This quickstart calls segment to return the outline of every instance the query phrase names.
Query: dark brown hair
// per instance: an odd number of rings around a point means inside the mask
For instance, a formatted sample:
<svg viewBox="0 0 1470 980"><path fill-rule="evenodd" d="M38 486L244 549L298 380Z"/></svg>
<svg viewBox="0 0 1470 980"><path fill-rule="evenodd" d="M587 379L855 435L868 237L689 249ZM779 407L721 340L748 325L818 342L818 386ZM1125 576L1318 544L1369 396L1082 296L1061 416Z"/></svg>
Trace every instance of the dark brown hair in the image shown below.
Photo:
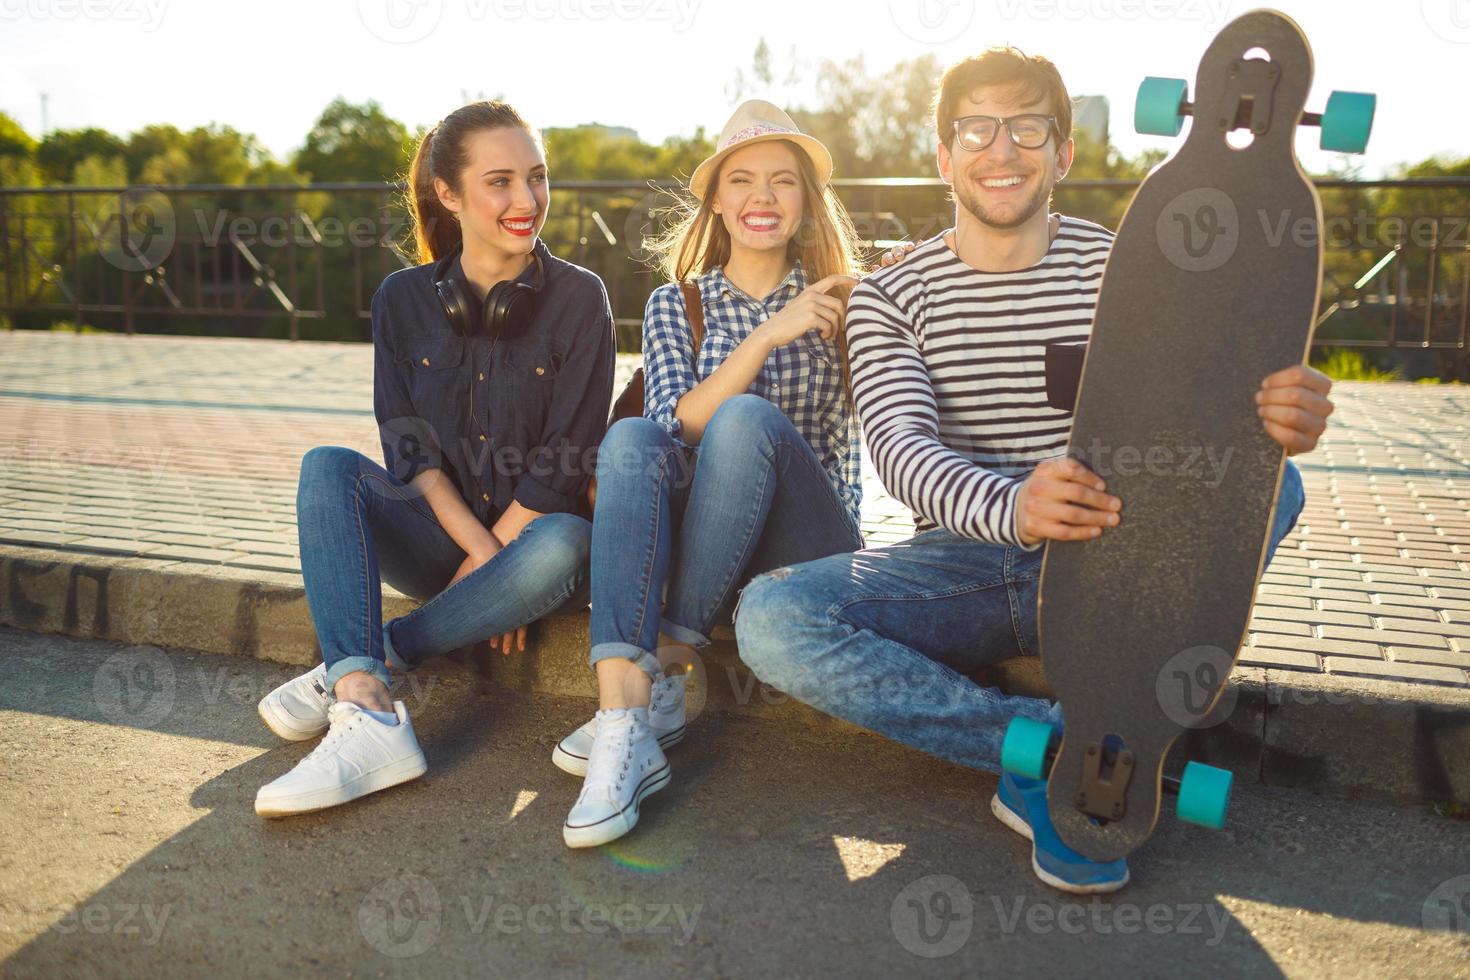
<svg viewBox="0 0 1470 980"><path fill-rule="evenodd" d="M497 101L480 101L465 105L454 111L425 133L416 150L410 167L405 194L412 219L417 261L423 263L436 261L459 244L463 235L454 215L440 201L434 187L435 177L444 180L457 194L461 192L460 176L469 163L465 146L467 138L477 131L518 126L539 142L540 136L509 104Z"/></svg>
<svg viewBox="0 0 1470 980"><path fill-rule="evenodd" d="M959 116L958 105L961 99L981 87L996 86L1007 88L1021 104L1038 103L1049 97L1051 114L1055 116L1061 143L1071 137L1073 105L1058 70L1052 62L1041 56L1028 56L1015 47L1007 45L988 49L979 55L968 58L950 67L943 75L934 105L934 118L939 141L949 147L954 136L954 122Z"/></svg>

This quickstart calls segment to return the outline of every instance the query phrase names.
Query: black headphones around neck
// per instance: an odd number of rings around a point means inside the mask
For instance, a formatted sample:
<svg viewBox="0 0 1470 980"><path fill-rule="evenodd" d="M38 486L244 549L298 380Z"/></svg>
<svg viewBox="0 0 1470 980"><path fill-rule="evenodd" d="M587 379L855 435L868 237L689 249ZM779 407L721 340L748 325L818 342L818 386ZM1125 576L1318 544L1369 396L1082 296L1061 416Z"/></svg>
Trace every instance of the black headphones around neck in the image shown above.
<svg viewBox="0 0 1470 980"><path fill-rule="evenodd" d="M462 254L462 242L437 262L433 271L434 289L452 329L460 336L483 335L492 341L511 338L523 332L534 316L537 297L544 284L544 270L540 256L534 249L531 256L536 271L534 283L524 281L524 272L516 279L498 282L491 287L482 304L477 302L469 284L451 276L455 260ZM473 310L479 307L480 317L476 320Z"/></svg>

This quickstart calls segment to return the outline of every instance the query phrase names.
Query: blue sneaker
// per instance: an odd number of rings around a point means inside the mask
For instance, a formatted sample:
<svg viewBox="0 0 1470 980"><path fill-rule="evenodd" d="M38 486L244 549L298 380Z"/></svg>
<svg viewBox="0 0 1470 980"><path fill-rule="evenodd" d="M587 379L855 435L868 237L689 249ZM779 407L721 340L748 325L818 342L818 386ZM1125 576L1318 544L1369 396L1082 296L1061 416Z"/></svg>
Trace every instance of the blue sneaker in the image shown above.
<svg viewBox="0 0 1470 980"><path fill-rule="evenodd" d="M1072 850L1057 836L1049 816L1045 782L1005 772L991 801L991 812L1006 826L1033 842L1032 867L1037 876L1049 886L1074 894L1094 894L1116 891L1128 883L1129 871L1124 859L1106 862L1094 861Z"/></svg>

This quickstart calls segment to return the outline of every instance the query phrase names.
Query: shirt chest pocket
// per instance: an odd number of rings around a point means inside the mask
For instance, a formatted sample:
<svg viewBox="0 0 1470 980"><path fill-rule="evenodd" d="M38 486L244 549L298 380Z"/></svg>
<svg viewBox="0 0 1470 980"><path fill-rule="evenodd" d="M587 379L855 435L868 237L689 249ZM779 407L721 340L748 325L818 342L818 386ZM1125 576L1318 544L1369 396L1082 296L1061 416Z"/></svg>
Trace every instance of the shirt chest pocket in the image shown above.
<svg viewBox="0 0 1470 980"><path fill-rule="evenodd" d="M400 357L408 363L410 392L416 411L427 417L432 408L443 406L454 396L445 389L456 383L465 354L465 341L461 337L450 335L411 341Z"/></svg>
<svg viewBox="0 0 1470 980"><path fill-rule="evenodd" d="M737 347L736 341L723 331L707 331L703 337L695 362L697 383L709 377Z"/></svg>
<svg viewBox="0 0 1470 980"><path fill-rule="evenodd" d="M512 420L526 437L533 440L539 437L545 426L556 387L554 383L564 367L565 355L544 343L507 345L502 361L504 380L509 383L497 386L500 396L496 404L502 408L501 421Z"/></svg>

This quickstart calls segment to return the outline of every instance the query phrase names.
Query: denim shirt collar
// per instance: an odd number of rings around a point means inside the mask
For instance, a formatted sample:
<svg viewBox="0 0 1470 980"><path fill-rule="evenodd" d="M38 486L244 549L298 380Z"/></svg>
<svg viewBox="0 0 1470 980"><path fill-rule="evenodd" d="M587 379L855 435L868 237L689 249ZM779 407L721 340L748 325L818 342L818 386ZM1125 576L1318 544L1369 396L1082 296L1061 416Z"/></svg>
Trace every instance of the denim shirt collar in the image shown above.
<svg viewBox="0 0 1470 980"><path fill-rule="evenodd" d="M805 277L799 258L793 264L792 268L779 284L762 301L751 297L728 279L721 266L716 266L698 278L701 300L707 306L719 299L727 292L739 299L753 301L762 306L776 299L789 300L806 288Z"/></svg>

